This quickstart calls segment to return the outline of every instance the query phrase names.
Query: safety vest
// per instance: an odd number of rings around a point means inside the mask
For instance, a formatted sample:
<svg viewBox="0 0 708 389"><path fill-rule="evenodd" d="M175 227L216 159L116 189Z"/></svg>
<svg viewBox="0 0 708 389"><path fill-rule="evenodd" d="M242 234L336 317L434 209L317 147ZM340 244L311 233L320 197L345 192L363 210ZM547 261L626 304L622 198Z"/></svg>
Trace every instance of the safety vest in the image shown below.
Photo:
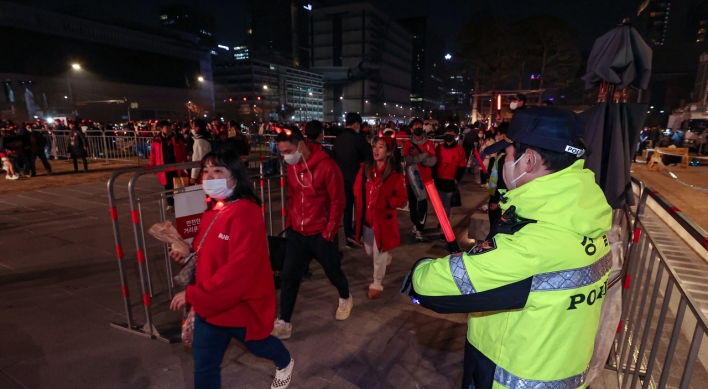
<svg viewBox="0 0 708 389"><path fill-rule="evenodd" d="M497 189L498 185L498 179L499 175L498 166L499 161L505 158L505 152L500 152L496 158L491 170L489 179L488 192L489 195L492 196L494 195Z"/></svg>
<svg viewBox="0 0 708 389"><path fill-rule="evenodd" d="M591 171L583 168L583 161L579 160L572 166L555 173L541 177L503 194L500 205L505 215L495 238L478 245L468 253L421 261L414 269L412 277L413 292L421 305L440 313L468 313L468 343L494 364L493 371L482 372L495 378L493 388L584 388L588 365L591 359L603 301L607 290L607 281L612 264L612 258L606 234L611 229L611 210Z"/></svg>

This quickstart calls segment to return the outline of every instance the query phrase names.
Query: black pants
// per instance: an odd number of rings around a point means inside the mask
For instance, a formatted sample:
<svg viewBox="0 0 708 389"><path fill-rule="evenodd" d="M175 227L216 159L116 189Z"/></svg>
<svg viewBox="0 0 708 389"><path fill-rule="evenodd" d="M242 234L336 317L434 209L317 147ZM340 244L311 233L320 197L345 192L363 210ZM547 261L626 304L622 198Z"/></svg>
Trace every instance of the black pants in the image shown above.
<svg viewBox="0 0 708 389"><path fill-rule="evenodd" d="M164 185L165 191L173 191L174 189L174 178L180 177L176 171L171 171L169 172L165 172L166 178L166 185ZM174 206L174 198L173 196L169 196L168 198L167 196L167 202L168 206Z"/></svg>
<svg viewBox="0 0 708 389"><path fill-rule="evenodd" d="M305 236L290 229L287 230L286 253L284 267L280 274L281 278L281 292L280 319L289 323L291 319L303 274L313 257L320 263L329 281L337 288L340 298L346 299L350 296L348 281L341 268L341 259L338 247L338 239L336 235L333 242L326 241L320 234Z"/></svg>
<svg viewBox="0 0 708 389"><path fill-rule="evenodd" d="M30 154L29 165L32 176L36 175L36 158L39 158L48 174L52 172L51 166L48 162L46 155L43 151L39 152L33 152Z"/></svg>
<svg viewBox="0 0 708 389"><path fill-rule="evenodd" d="M84 168L84 171L88 171L88 163L85 155L81 154L82 155L77 155L76 153L72 153L71 156L73 163L74 171L78 173L78 157L82 160Z"/></svg>
<svg viewBox="0 0 708 389"><path fill-rule="evenodd" d="M490 228L489 233L486 240L488 240L495 236L497 232L497 228L502 216L502 212L501 208L497 205L497 209L493 210L491 208L492 203L490 200L489 205L488 215L490 223Z"/></svg>
<svg viewBox="0 0 708 389"><path fill-rule="evenodd" d="M407 188L409 204L410 218L416 229L422 233L427 219L427 207L428 209L427 199L423 201L418 201L410 185Z"/></svg>
<svg viewBox="0 0 708 389"><path fill-rule="evenodd" d="M346 183L344 188L345 196L345 205L343 219L343 223L345 238L354 237L353 214L355 200L353 192L353 183L351 186Z"/></svg>

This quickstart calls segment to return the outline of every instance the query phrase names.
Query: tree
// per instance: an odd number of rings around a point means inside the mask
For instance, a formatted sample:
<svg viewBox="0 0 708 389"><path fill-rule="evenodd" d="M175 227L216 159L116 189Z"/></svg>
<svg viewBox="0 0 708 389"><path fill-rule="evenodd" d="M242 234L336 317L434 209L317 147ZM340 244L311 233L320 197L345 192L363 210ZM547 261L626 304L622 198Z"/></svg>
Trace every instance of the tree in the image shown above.
<svg viewBox="0 0 708 389"><path fill-rule="evenodd" d="M578 48L577 29L561 19L547 15L540 15L527 18L520 22L519 26L529 38L532 43L528 52L530 62L540 70L539 89L543 89L546 84L551 84L557 88L563 88L569 86L576 76L581 60ZM542 101L543 95L539 94L539 105Z"/></svg>

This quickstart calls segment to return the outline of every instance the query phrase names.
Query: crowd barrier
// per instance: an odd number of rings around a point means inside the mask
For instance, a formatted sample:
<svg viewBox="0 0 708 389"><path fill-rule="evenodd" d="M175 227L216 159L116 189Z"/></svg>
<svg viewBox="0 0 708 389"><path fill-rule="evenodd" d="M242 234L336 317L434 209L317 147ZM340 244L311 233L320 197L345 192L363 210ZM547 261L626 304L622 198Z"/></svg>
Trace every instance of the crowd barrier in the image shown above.
<svg viewBox="0 0 708 389"><path fill-rule="evenodd" d="M623 284L621 317L606 368L617 370L618 384L621 389L634 388L660 388L673 387L684 389L691 387L705 387L708 352L703 342L708 326L701 304L688 289L687 283L696 281L683 279L677 273L677 269L668 260L667 254L679 235L701 257L705 257L705 252L708 248L708 234L694 223L656 191L634 178L633 183L637 200L637 206L626 210L631 222L627 235L631 237L626 246L624 271L621 277ZM668 216L662 218L658 215L650 222L646 217L648 202L663 209ZM650 231L649 224L658 222L666 228L672 225L678 236ZM697 263L693 265L696 269L702 268L705 264ZM701 373L693 376L697 368Z"/></svg>
<svg viewBox="0 0 708 389"><path fill-rule="evenodd" d="M198 162L183 163L153 167L147 166L116 170L110 177L107 184L109 211L114 232L115 248L125 312L125 322L113 322L111 326L146 338L157 339L171 343L180 341L180 323L175 321L176 315L168 313L169 303L174 295L173 266L178 266L169 257L169 246L151 237L146 238L145 233L152 224L169 220L165 210L168 198L178 196L194 187L178 188L171 190L147 190L138 188L139 179L144 176L165 172L177 172L200 167ZM274 159L258 158L258 160L248 162L252 167L248 168L253 186L263 203L262 212L270 236L278 233L285 227L285 192L286 178L283 174L282 165L277 159L278 170L276 174L268 175L265 166L273 163ZM141 292L143 310L142 321L136 318L130 290L137 287ZM125 175L130 176L126 190L128 196L116 197L117 178ZM131 229L135 244L127 248L123 236L126 228ZM197 206L203 205L205 196L194 196ZM121 225L120 221L125 219L130 220L130 226ZM193 232L198 224L190 224ZM177 227L180 222L170 218ZM136 254L130 255L131 250Z"/></svg>
<svg viewBox="0 0 708 389"><path fill-rule="evenodd" d="M136 163L136 165L140 165L141 159L146 161L149 157L152 140L155 136L146 136L133 133L117 134L109 132L108 134L102 131L96 130L89 130L84 133L87 142L86 146L87 158L95 160L105 160L106 164L110 161L119 161ZM62 131L42 132L49 144L49 154L56 159L63 158L70 158L70 131Z"/></svg>

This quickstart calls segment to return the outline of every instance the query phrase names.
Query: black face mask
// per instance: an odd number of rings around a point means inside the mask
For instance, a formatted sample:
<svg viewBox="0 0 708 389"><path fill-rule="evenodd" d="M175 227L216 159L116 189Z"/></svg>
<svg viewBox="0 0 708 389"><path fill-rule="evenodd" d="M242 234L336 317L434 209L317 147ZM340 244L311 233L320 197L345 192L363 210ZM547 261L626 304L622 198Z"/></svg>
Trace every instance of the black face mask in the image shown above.
<svg viewBox="0 0 708 389"><path fill-rule="evenodd" d="M444 140L445 142L450 143L454 141L455 140L455 136L451 134L447 134L445 135L444 136Z"/></svg>
<svg viewBox="0 0 708 389"><path fill-rule="evenodd" d="M422 135L424 131L423 128L419 128L421 127L414 129L413 132L416 136L420 136Z"/></svg>

